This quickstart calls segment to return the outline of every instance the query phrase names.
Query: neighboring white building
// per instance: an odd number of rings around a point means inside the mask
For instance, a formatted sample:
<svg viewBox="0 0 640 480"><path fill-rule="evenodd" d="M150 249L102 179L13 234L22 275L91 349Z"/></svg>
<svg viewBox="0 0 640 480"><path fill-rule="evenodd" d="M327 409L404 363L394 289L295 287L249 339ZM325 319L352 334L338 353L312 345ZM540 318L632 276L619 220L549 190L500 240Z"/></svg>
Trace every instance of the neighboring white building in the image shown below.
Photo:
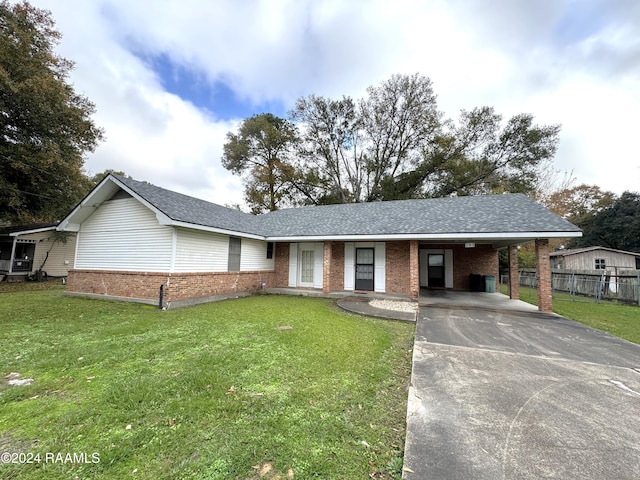
<svg viewBox="0 0 640 480"><path fill-rule="evenodd" d="M640 253L629 252L598 246L590 247L557 251L550 254L551 267L555 270L559 269L572 270L604 270L610 273L617 273L622 270L633 270L640 269Z"/></svg>
<svg viewBox="0 0 640 480"><path fill-rule="evenodd" d="M66 277L70 268L73 268L76 248L76 234L56 231L57 223L48 224L35 224L0 228L0 279L5 278L21 280L41 269L48 277Z"/></svg>

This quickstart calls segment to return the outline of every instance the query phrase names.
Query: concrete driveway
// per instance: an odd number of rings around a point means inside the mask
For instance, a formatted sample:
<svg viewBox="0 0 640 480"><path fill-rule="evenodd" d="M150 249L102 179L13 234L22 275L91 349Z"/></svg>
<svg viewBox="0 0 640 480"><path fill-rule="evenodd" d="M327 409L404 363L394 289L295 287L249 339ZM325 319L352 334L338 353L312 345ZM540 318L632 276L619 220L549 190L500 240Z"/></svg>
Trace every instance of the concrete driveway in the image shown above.
<svg viewBox="0 0 640 480"><path fill-rule="evenodd" d="M407 436L403 477L407 479L599 479L640 479L640 347L557 316L513 311L489 311L478 308L433 307L422 307L418 316L407 420Z"/></svg>

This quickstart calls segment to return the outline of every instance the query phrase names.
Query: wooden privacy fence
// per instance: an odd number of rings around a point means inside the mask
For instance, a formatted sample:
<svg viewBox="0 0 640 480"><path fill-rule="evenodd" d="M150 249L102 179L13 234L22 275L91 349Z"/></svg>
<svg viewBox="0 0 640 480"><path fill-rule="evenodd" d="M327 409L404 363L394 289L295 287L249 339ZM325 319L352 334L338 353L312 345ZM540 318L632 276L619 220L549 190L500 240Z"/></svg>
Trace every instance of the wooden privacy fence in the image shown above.
<svg viewBox="0 0 640 480"><path fill-rule="evenodd" d="M606 300L613 300L640 305L640 270L622 270L614 274L603 270L582 271L557 269L552 271L552 288L554 292L562 292L581 297L592 297L595 301ZM535 269L520 269L519 274L519 285L537 289L537 275Z"/></svg>

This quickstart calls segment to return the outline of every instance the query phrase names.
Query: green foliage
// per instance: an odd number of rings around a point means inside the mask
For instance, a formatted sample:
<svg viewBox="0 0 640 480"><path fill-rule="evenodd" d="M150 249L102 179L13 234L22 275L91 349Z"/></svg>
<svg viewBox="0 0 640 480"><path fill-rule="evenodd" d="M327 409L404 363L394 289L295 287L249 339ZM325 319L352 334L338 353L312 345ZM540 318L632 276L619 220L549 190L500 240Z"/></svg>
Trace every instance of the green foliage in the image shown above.
<svg viewBox="0 0 640 480"><path fill-rule="evenodd" d="M290 193L287 187L292 179L294 173L289 161L289 150L296 141L297 135L294 125L288 121L268 113L253 116L243 121L240 126L237 134L228 132L221 164L227 169L236 174L248 174L245 179L245 198L254 213L276 210L288 197Z"/></svg>
<svg viewBox="0 0 640 480"><path fill-rule="evenodd" d="M93 150L102 138L102 131L94 125L90 117L95 106L86 98L76 93L66 79L73 66L72 62L56 55L52 49L61 37L49 12L32 7L27 2L12 4L5 0L0 3L0 202L1 220L17 222L49 221L61 218L91 187L82 170L85 154Z"/></svg>
<svg viewBox="0 0 640 480"><path fill-rule="evenodd" d="M131 178L131 176L127 175L125 172L112 169L107 169L102 172L92 175L89 179L93 186L97 186L107 175L112 174L122 176L127 178Z"/></svg>
<svg viewBox="0 0 640 480"><path fill-rule="evenodd" d="M519 114L509 119L503 126L501 117L489 106L462 112L457 126L447 132L447 141L440 141L432 155L441 160L437 162L438 170L427 169L423 181L428 182L425 191L428 196L468 195L492 193L532 193L536 189L540 166L553 158L558 144L560 127L557 125L541 126L534 124L533 116L529 114ZM433 163L432 158L426 157L428 164Z"/></svg>
<svg viewBox="0 0 640 480"><path fill-rule="evenodd" d="M296 152L300 160L296 165L297 175L296 190L300 195L303 203L321 204L348 203L361 201L363 179L365 172L363 155L360 145L360 123L355 102L349 97L343 97L340 101L314 95L297 100L294 110L290 113L291 119L299 124L301 140Z"/></svg>
<svg viewBox="0 0 640 480"><path fill-rule="evenodd" d="M0 293L4 314L0 320L0 361L8 372L19 372L23 378L35 378L32 385L19 388L0 383L0 442L7 451L99 452L100 464L56 464L43 469L35 465L2 465L3 478L137 478L141 479L206 478L258 478L258 471L272 469L272 475L263 478L286 478L290 468L296 478L369 478L392 478L380 472L398 473L401 464L406 412L406 391L410 378L413 325L353 316L337 310L332 301L295 297L261 296L165 311L148 306L63 297L56 291Z"/></svg>
<svg viewBox="0 0 640 480"><path fill-rule="evenodd" d="M600 210L580 225L584 231L583 238L577 239L576 246L601 246L640 253L640 193L626 191L609 206Z"/></svg>
<svg viewBox="0 0 640 480"><path fill-rule="evenodd" d="M591 298L578 298L566 293L553 292L553 309L555 313L589 326L606 332L629 341L640 344L640 307L607 301L597 303ZM538 301L537 290L526 287L520 287L520 296L521 300L537 305ZM501 293L507 293L506 289Z"/></svg>
<svg viewBox="0 0 640 480"><path fill-rule="evenodd" d="M542 168L553 159L559 139L559 125L536 125L531 114L519 114L505 121L489 106L462 112L457 123L444 118L438 107L431 80L421 74L393 76L379 85L368 87L366 98L355 100L346 96L339 100L312 95L299 99L289 116L299 130L299 140L286 142L283 146L296 161L288 161L286 174L278 177L280 200L308 204L344 203L504 192L533 193L537 187ZM231 134L223 163L236 174L246 171L248 149ZM258 169L249 173L246 192L248 197L268 198L274 181L274 175L262 175ZM269 208L278 206L278 202L271 202ZM235 156L243 158L239 163L234 161Z"/></svg>
<svg viewBox="0 0 640 480"><path fill-rule="evenodd" d="M560 190L551 194L545 201L545 206L558 215L564 218L578 226L582 226L588 223L597 213L610 206L615 202L616 196L613 192L607 191L603 191L600 187L593 185L582 184L577 186Z"/></svg>

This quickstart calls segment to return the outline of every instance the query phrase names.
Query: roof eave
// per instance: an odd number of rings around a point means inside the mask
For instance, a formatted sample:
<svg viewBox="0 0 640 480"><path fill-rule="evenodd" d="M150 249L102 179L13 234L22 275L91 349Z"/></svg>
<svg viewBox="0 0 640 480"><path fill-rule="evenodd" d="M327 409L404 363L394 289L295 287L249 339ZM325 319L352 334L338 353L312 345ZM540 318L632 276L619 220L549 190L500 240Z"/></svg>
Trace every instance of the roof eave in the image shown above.
<svg viewBox="0 0 640 480"><path fill-rule="evenodd" d="M165 216L161 219L159 216L158 219L162 225L168 225L178 227L215 233L233 236L253 239L265 241L266 237L260 235L232 230L197 224L173 220Z"/></svg>
<svg viewBox="0 0 640 480"><path fill-rule="evenodd" d="M35 229L22 231L18 231L9 233L9 236L13 237L17 237L23 235L38 233L49 231L56 230L57 226L49 226L51 227L46 227Z"/></svg>
<svg viewBox="0 0 640 480"><path fill-rule="evenodd" d="M492 242L493 241L515 241L524 242L537 239L550 238L560 239L561 238L576 238L582 236L582 232L572 231L554 231L550 232L502 232L480 233L469 232L459 233L446 233L438 234L430 233L376 234L370 234L362 235L354 234L344 235L340 234L328 235L314 235L266 236L266 241L283 242L306 242L332 240L337 241L412 240L453 241L453 242L476 241Z"/></svg>

